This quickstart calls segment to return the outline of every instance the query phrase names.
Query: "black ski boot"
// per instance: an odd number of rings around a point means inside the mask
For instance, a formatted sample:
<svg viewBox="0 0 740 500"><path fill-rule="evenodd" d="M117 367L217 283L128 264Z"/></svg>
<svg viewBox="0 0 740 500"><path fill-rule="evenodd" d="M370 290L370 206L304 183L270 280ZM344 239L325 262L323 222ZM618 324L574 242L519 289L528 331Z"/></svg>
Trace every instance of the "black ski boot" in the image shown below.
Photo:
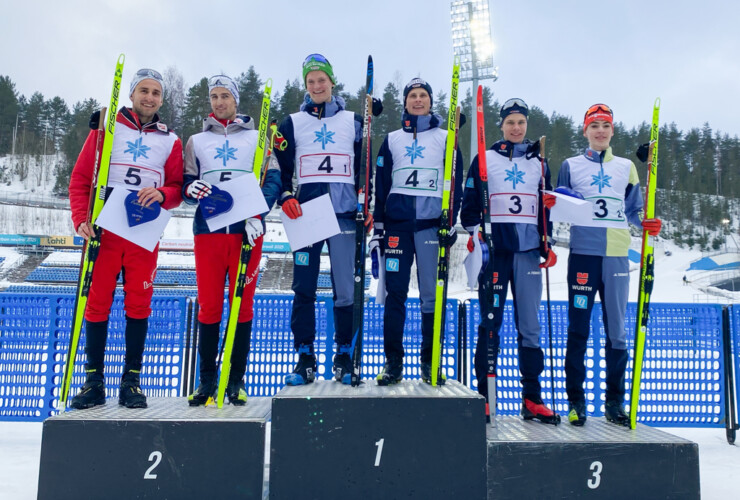
<svg viewBox="0 0 740 500"><path fill-rule="evenodd" d="M616 424L622 426L629 427L630 423L630 419L624 410L623 406L620 402L616 401L607 401L605 405L605 416L608 421Z"/></svg>
<svg viewBox="0 0 740 500"><path fill-rule="evenodd" d="M546 424L558 425L561 421L561 417L556 413L544 404L543 400L539 397L527 396L529 397L523 397L521 411L521 415L524 420L532 420L534 419Z"/></svg>
<svg viewBox="0 0 740 500"><path fill-rule="evenodd" d="M71 401L70 406L75 409L86 409L105 404L106 400L104 380L103 372L92 371L87 373L86 381L79 392Z"/></svg>
<svg viewBox="0 0 740 500"><path fill-rule="evenodd" d="M245 385L242 379L237 380L230 380L227 385L226 392L226 396L228 397L229 403L235 406L245 406L247 402L247 393Z"/></svg>
<svg viewBox="0 0 740 500"><path fill-rule="evenodd" d="M205 375L201 373L199 385L193 393L188 396L188 404L191 406L198 406L205 405L209 398L212 397L215 399L217 386L216 386L213 374Z"/></svg>
<svg viewBox="0 0 740 500"><path fill-rule="evenodd" d="M421 376L422 380L426 383L431 384L431 370L432 372L431 362L421 362ZM437 385L444 385L446 381L446 376L443 370L440 376L437 381Z"/></svg>
<svg viewBox="0 0 740 500"><path fill-rule="evenodd" d="M376 379L378 386L386 386L396 384L403 379L403 363L402 358L391 358L387 359L381 372L377 375Z"/></svg>
<svg viewBox="0 0 740 500"><path fill-rule="evenodd" d="M309 384L314 382L317 369L317 365L316 358L313 352L313 346L307 345L301 345L298 350L299 356L297 364L292 373L287 375L285 378L286 385L292 386Z"/></svg>
<svg viewBox="0 0 740 500"><path fill-rule="evenodd" d="M578 426L583 426L587 419L586 406L584 401L579 401L575 402L569 402L569 410L568 419L571 425Z"/></svg>
<svg viewBox="0 0 740 500"><path fill-rule="evenodd" d="M351 355L352 349L351 345L348 344L344 345L338 346L338 351L334 358L333 365L334 379L346 385L351 385L351 376L353 365Z"/></svg>
<svg viewBox="0 0 740 500"><path fill-rule="evenodd" d="M140 375L138 371L126 371L122 377L119 392L119 405L129 408L147 408L147 402L146 397L142 391L140 385Z"/></svg>

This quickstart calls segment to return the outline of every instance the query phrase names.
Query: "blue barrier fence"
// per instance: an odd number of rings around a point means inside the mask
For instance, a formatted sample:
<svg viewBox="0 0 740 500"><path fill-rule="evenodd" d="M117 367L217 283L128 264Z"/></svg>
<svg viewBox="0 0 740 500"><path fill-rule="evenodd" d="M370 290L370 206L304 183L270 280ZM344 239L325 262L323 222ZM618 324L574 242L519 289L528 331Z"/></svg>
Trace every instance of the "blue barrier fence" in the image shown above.
<svg viewBox="0 0 740 500"><path fill-rule="evenodd" d="M721 306L716 305L652 304L639 416L641 422L664 426L721 426L725 415ZM68 343L74 295L37 291L33 293L0 293L0 420L39 421L54 413ZM143 388L149 396L180 396L186 394L197 371L191 367L197 362L194 341L196 311L192 300L182 296L154 295L142 378ZM250 396L272 396L283 386L283 376L291 371L296 360L290 326L292 295L256 295L251 354L247 372L247 386ZM469 379L472 389L478 386L471 369L480 314L478 300L469 301L461 308L455 299L447 302L448 313L443 366L448 379ZM499 414L517 414L521 404L516 340L511 303L507 303L501 335L498 376ZM602 415L605 389L604 331L598 302L592 316L592 329L586 357L588 405L591 415ZM117 294L111 314L106 362L107 395L115 397L125 354L123 298ZM382 309L372 298L365 307L364 376L371 379L383 368ZM554 371L557 411L565 414L567 406L563 368L567 335L567 303L552 302ZM333 302L330 297L320 296L316 305L317 352L319 377L330 379L334 344ZM418 378L421 319L418 299L409 299L404 342L406 352L404 377L410 379ZM544 325L540 341L545 350L545 371L542 376L543 396L549 402L550 374L547 329ZM736 372L740 370L740 308L733 307L732 318ZM83 384L83 337L72 384L72 394ZM635 307L628 305L628 337L632 342ZM468 348L459 349L458 331L463 332ZM540 324L547 325L546 308L540 307ZM631 362L626 376L631 380ZM462 319L468 327L460 327Z"/></svg>
<svg viewBox="0 0 740 500"><path fill-rule="evenodd" d="M73 313L74 295L39 295L2 293L0 297L0 420L42 420L55 412L62 372L66 358ZM184 347L183 338L186 327L186 299L182 297L155 297L152 301L153 311L149 321L149 331L144 357L144 367L142 373L142 387L151 396L176 396L180 393L182 359ZM112 306L106 355L106 382L109 396L117 396L117 389L124 362L125 348L124 330L125 322L122 297L117 297ZM76 393L84 382L84 355L79 355L76 361L75 375L71 382L71 393ZM84 347L84 329L79 350Z"/></svg>

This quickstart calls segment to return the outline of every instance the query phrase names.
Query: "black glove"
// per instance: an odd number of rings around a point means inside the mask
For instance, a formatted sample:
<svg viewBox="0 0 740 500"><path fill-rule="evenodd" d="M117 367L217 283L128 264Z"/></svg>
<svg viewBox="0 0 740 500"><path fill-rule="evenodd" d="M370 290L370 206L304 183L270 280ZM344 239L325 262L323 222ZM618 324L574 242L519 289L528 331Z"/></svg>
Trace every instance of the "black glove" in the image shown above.
<svg viewBox="0 0 740 500"><path fill-rule="evenodd" d="M373 97L372 100L372 115L376 117L380 115L382 113L383 109L383 105L381 100L377 98Z"/></svg>
<svg viewBox="0 0 740 500"><path fill-rule="evenodd" d="M460 128L460 129L466 124L467 120L467 119L465 114L461 112L459 118L458 128Z"/></svg>
<svg viewBox="0 0 740 500"><path fill-rule="evenodd" d="M525 155L527 159L535 158L539 156L541 147L540 140L538 140L528 145Z"/></svg>
<svg viewBox="0 0 740 500"><path fill-rule="evenodd" d="M637 152L636 150L636 155L639 160L644 163L647 162L648 158L649 150L649 143L644 143L638 147Z"/></svg>
<svg viewBox="0 0 740 500"><path fill-rule="evenodd" d="M95 110L91 115L89 121L89 125L90 129L95 130L97 130L99 126L101 111L99 110Z"/></svg>

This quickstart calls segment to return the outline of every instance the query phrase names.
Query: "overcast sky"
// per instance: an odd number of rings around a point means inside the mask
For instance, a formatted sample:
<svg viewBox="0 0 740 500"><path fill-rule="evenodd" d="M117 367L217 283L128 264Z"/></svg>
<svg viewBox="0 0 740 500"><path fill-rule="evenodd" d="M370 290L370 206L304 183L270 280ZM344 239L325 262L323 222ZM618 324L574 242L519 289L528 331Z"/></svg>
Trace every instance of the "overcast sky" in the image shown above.
<svg viewBox="0 0 740 500"><path fill-rule="evenodd" d="M377 88L396 78L404 84L417 75L429 80L435 92L449 93L452 57L449 0L324 0L320 2L287 1L121 0L26 0L3 3L0 21L0 75L10 75L19 93L28 96L39 90L47 99L59 94L69 105L88 97L108 102L112 70L119 52L126 53L125 89L134 70L146 66L161 70L173 64L183 73L188 88L202 77L222 72L235 76L252 65L263 78L272 77L278 89L300 74L301 63L308 53L321 52L332 62L336 75L353 92L364 85L366 55L374 55ZM653 100L662 97L661 122L675 122L684 131L708 121L713 129L740 136L740 106L737 93L740 88L740 29L740 3L731 1L637 0L588 1L566 0L491 0L492 32L500 78L496 83L488 82L499 100L517 96L551 114L554 110L581 120L587 106L600 101L612 106L617 120L630 127L650 120Z"/></svg>

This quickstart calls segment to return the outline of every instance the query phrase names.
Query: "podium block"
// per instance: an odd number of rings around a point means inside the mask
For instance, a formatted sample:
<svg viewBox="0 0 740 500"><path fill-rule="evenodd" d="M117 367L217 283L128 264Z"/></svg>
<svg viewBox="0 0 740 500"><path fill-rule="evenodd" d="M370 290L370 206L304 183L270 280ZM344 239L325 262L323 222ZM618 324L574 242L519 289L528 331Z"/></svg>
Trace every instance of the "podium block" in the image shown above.
<svg viewBox="0 0 740 500"><path fill-rule="evenodd" d="M38 500L87 499L145 499L262 498L264 478L264 459L266 424L270 413L270 398L250 398L245 407L236 407L226 404L220 411L215 407L189 407L186 398L148 398L148 409L129 409L119 406L116 399L109 399L106 405L86 410L73 410L47 419L43 426L38 495Z"/></svg>
<svg viewBox="0 0 740 500"><path fill-rule="evenodd" d="M378 499L401 498L485 498L486 445L485 434L484 398L453 380L444 386L432 387L420 381L404 381L394 386L380 387L371 379L358 387L346 386L334 381L320 381L304 386L286 387L273 397L270 455L269 487L271 499L316 498L347 498Z"/></svg>
<svg viewBox="0 0 740 500"><path fill-rule="evenodd" d="M582 428L572 426L566 421L556 427L532 421L526 422L517 417L505 416L496 418L496 428L487 428L488 462L488 499L557 498L637 499L642 498L700 498L698 445L665 432L640 424L633 430L607 423L604 418L592 417Z"/></svg>

